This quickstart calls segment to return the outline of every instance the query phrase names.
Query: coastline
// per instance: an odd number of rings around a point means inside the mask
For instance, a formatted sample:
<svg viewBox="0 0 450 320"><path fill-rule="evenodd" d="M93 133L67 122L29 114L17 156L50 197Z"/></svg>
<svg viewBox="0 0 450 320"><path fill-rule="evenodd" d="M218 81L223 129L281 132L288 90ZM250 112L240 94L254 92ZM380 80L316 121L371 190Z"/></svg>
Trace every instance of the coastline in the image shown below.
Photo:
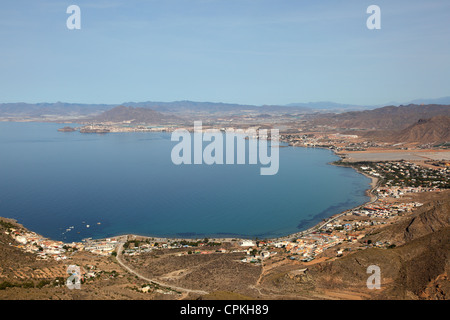
<svg viewBox="0 0 450 320"><path fill-rule="evenodd" d="M348 209L324 219L312 227L298 232L281 237L273 238L268 239L270 240L281 240L304 236L304 235L315 231L321 229L325 225L337 219L351 211L365 206L374 202L378 200L378 197L374 193L380 181L378 178L369 175L359 170L352 166L348 166L331 162L330 165L345 167L350 168L363 175L371 179L369 186L371 187L365 191L366 195L370 197L370 200L358 206ZM337 153L335 150L328 148L319 146L313 148L321 148L326 149L332 151L334 155L338 156L342 161L343 159L342 154ZM309 148L304 146L291 146L294 147L300 147Z"/></svg>
<svg viewBox="0 0 450 320"><path fill-rule="evenodd" d="M363 171L359 170L353 166L349 165L339 164L333 161L332 165L350 168L354 169L357 172L365 176L371 180L370 184L370 188L366 190L366 195L370 197L372 199L368 202L370 203L376 201L377 197L374 195L374 191L378 186L379 182L380 184L380 179L376 177L369 175ZM342 161L343 157L338 153L334 152L335 155L339 157Z"/></svg>
<svg viewBox="0 0 450 320"><path fill-rule="evenodd" d="M375 177L370 176L354 167L338 164L332 161L328 164L332 165L352 168L357 172L371 179L370 186L365 192L370 198L370 200L360 205L348 209L333 215L320 221L313 226L307 229L281 236L269 238L263 238L272 241L280 241L300 237L320 229L325 225L342 216L349 212L372 203L379 199L378 198L373 191L378 187L379 179ZM159 241L181 241L185 240L190 241L194 241L203 240L205 237L197 238L167 237L132 234L121 234L108 237L98 238L86 238L95 241L100 241L112 238L122 238L135 237L150 239L156 239ZM226 237L207 237L211 241L220 241L224 242L229 241L239 241L252 239L253 238L233 237L232 238ZM323 148L331 151L342 160L343 159L342 155L329 148L321 147L314 147L317 148ZM13 218L3 218L12 220L19 224L21 224ZM305 146L288 146L291 147L295 147L310 148ZM43 237L55 241L61 241L59 240L55 240L48 237ZM77 242L82 242L87 239L83 239ZM30 230L22 225L21 226L27 230Z"/></svg>

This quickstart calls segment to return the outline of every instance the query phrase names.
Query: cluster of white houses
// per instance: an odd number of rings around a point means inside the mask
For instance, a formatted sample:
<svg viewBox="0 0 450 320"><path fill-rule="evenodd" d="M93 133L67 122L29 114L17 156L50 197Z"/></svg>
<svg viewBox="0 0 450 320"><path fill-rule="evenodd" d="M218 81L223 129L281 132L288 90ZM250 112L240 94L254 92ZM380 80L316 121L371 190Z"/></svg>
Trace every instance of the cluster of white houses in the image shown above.
<svg viewBox="0 0 450 320"><path fill-rule="evenodd" d="M45 259L52 258L58 261L67 259L67 250L68 246L63 243L64 242L50 240L42 237L33 232L28 231L24 231L20 229L11 228L7 231L4 232L9 235L17 242L12 245L22 249L27 252L35 253L39 259ZM72 246L78 250L76 243Z"/></svg>
<svg viewBox="0 0 450 320"><path fill-rule="evenodd" d="M119 242L117 239L113 238L106 238L108 239L96 240L91 240L85 241L84 246L84 250L96 254L106 256L110 255L115 249Z"/></svg>
<svg viewBox="0 0 450 320"><path fill-rule="evenodd" d="M27 252L35 253L38 259L47 259L52 258L58 261L67 259L68 254L71 252L84 250L89 251L95 254L104 255L110 255L115 249L119 241L113 238L101 240L93 240L85 241L81 243L79 242L65 243L61 241L50 240L30 231L26 231L22 229L11 228L4 232L11 236L16 242L10 244Z"/></svg>
<svg viewBox="0 0 450 320"><path fill-rule="evenodd" d="M416 193L427 192L440 191L441 189L437 187L404 187L395 186L391 187L383 187L377 188L378 197L381 198L389 198L387 197L395 198L399 198L403 195L407 194L408 193Z"/></svg>
<svg viewBox="0 0 450 320"><path fill-rule="evenodd" d="M386 224L386 219L400 215L407 214L424 204L417 202L390 204L378 201L377 202L349 211L345 214L323 225L319 230L315 231L296 239L279 241L271 240L258 241L244 240L239 243L244 247L250 247L247 251L248 256L240 261L246 262L260 262L277 252L270 252L274 249L283 249L283 251L291 255L291 259L306 261L310 261L327 249L335 246L344 242L351 243L359 242L367 234L362 230L366 227L382 224ZM337 256L343 253L338 251ZM358 219L358 217L363 217L363 219Z"/></svg>
<svg viewBox="0 0 450 320"><path fill-rule="evenodd" d="M340 243L344 240L344 236L340 237L336 235L331 235L328 233L311 233L310 235L304 236L293 241L286 240L282 241L266 240L255 243L251 241L247 240L241 242L241 246L245 245L247 247L253 244L252 248L247 250L248 257L241 260L243 262L259 262L278 253L272 250L280 249L292 255L293 259L308 261L312 260L317 255L321 253L326 249Z"/></svg>

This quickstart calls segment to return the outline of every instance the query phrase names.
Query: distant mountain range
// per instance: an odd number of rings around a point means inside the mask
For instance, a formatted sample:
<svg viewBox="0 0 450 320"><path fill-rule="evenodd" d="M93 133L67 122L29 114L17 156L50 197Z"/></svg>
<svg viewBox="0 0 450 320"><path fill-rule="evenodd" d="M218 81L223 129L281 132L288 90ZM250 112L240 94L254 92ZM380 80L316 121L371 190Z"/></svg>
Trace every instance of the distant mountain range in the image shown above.
<svg viewBox="0 0 450 320"><path fill-rule="evenodd" d="M253 113L310 113L314 112L312 109L304 107L274 106L261 106L221 103L207 102L182 101L167 102L127 102L120 104L84 104L59 102L53 103L38 103L34 104L26 103L0 103L0 118L33 118L60 117L91 117L112 109L118 106L145 108L164 113L187 114L197 113L210 114L231 114L235 115Z"/></svg>
<svg viewBox="0 0 450 320"><path fill-rule="evenodd" d="M314 111L310 108L301 106L289 107L291 106L273 105L265 105L261 106L224 103L206 102L183 101L167 102L155 102L150 101L146 102L126 102L121 105L126 106L148 108L158 111L163 112L186 113L198 112L205 113L231 113L236 114L252 112L265 113L271 113L296 112L303 113L307 112L309 113Z"/></svg>
<svg viewBox="0 0 450 320"><path fill-rule="evenodd" d="M44 118L47 116L61 116L74 117L98 114L102 112L113 108L118 105L98 104L85 104L71 103L57 102L55 103L38 103L34 104L26 103L4 103L0 104L0 117L15 117Z"/></svg>
<svg viewBox="0 0 450 320"><path fill-rule="evenodd" d="M433 99L418 99L410 101L408 104L435 104L450 105L450 95L449 97L445 97Z"/></svg>
<svg viewBox="0 0 450 320"><path fill-rule="evenodd" d="M58 102L54 103L0 103L0 118L26 118L71 117L77 118L82 117L91 117L100 114L105 111L110 110L120 105L127 107L134 107L151 109L163 113L188 114L202 113L203 114L231 114L235 115L252 113L263 114L294 114L331 113L342 113L348 111L363 111L383 107L374 105L370 106L337 103L333 102L292 103L285 105L265 105L261 106L226 103L185 101L163 102L148 101L146 102L127 102L119 104L90 104ZM436 99L417 99L407 104L445 104L450 105L450 96ZM389 105L396 106L399 104L393 103Z"/></svg>
<svg viewBox="0 0 450 320"><path fill-rule="evenodd" d="M291 103L286 105L286 106L291 107L302 107L307 108L313 110L317 110L336 111L340 112L344 111L355 110L362 110L374 108L378 107L376 106L367 106L348 104L344 104L332 102L322 101L324 102L319 102L297 103Z"/></svg>
<svg viewBox="0 0 450 320"><path fill-rule="evenodd" d="M402 103L394 102L389 102L384 104L376 105L363 105L345 104L325 101L321 102L295 103L291 103L285 106L304 107L315 110L334 111L341 111L339 112L348 111L353 111L374 109L386 106L396 106L416 104L416 105L427 104L435 104L450 105L450 96L433 99L417 99L410 101Z"/></svg>

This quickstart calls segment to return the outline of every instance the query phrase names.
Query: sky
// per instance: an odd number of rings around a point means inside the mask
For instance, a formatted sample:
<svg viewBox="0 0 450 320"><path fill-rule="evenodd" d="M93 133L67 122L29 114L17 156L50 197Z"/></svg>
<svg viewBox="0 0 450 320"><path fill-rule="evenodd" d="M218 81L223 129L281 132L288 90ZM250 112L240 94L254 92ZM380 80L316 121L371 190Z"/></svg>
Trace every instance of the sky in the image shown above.
<svg viewBox="0 0 450 320"><path fill-rule="evenodd" d="M404 102L419 98L436 98L450 95L450 0L369 0L336 1L332 0L148 0L70 0L14 1L0 0L0 102L26 102L119 103L133 101L171 101L184 100L252 104L256 105L324 101L365 105ZM381 8L381 29L369 30L366 25L368 7L374 4ZM66 22L70 15L66 11L70 5L79 5L81 12L81 30L68 30Z"/></svg>

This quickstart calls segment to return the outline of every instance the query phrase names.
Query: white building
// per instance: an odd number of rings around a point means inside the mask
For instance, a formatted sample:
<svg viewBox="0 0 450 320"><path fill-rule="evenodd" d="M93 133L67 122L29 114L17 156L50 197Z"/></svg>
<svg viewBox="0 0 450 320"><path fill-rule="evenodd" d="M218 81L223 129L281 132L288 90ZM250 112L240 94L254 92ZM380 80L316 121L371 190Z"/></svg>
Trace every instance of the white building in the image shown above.
<svg viewBox="0 0 450 320"><path fill-rule="evenodd" d="M255 246L255 243L253 241L249 240L244 240L240 242L240 246L251 246L249 247Z"/></svg>
<svg viewBox="0 0 450 320"><path fill-rule="evenodd" d="M23 236L17 236L15 239L16 241L22 244L26 244L27 243L27 239Z"/></svg>

